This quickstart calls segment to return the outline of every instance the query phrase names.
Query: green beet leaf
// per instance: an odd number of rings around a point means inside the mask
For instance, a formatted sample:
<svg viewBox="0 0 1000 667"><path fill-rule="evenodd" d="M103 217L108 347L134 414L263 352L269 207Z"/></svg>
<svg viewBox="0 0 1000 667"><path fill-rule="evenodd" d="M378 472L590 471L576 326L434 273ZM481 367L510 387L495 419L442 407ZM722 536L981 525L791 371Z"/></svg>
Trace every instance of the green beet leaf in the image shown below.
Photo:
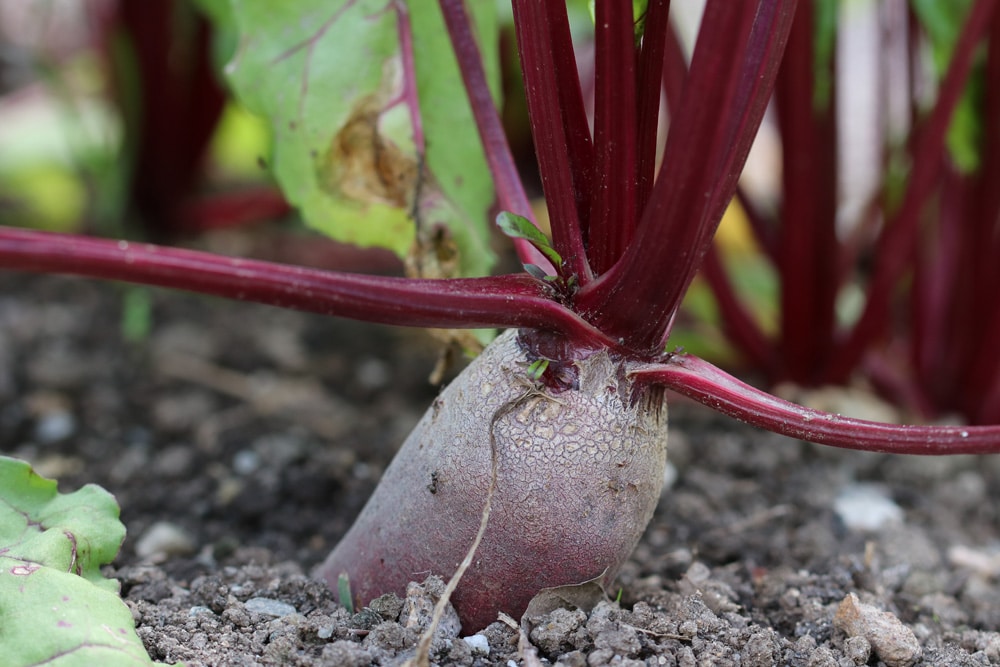
<svg viewBox="0 0 1000 667"><path fill-rule="evenodd" d="M520 238L528 241L558 268L562 266L562 258L552 246L551 242L545 234L526 218L503 210L497 217L496 224L505 235L511 238Z"/></svg>
<svg viewBox="0 0 1000 667"><path fill-rule="evenodd" d="M268 121L273 133L272 171L289 201L298 207L307 223L332 238L362 246L381 246L396 252L426 277L487 274L495 258L489 247L488 207L493 199L492 183L445 26L436 0L331 0L229 0L239 45L225 72L241 101ZM491 80L498 80L495 2L468 3ZM423 261L441 255L443 243L458 253L450 268ZM226 20L226 13L215 11L215 20Z"/></svg>
<svg viewBox="0 0 1000 667"><path fill-rule="evenodd" d="M15 667L44 664L56 667L99 665L111 667L153 664L136 633L131 612L117 595L118 582L101 576L100 567L114 559L126 532L118 517L119 509L111 494L92 484L68 494L58 494L56 483L37 475L26 462L0 456L0 654L4 667Z"/></svg>

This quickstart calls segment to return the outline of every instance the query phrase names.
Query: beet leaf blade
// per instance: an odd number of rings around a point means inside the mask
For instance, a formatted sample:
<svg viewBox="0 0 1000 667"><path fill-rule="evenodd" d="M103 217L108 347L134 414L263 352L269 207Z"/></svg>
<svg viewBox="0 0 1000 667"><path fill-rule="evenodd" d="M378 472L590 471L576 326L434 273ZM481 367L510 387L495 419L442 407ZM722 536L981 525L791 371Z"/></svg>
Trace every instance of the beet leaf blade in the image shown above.
<svg viewBox="0 0 1000 667"><path fill-rule="evenodd" d="M237 94L249 108L267 118L274 134L274 151L270 165L286 196L311 226L338 240L363 246L380 245L405 258L433 230L444 227L459 248L460 275L485 275L496 259L490 247L489 207L493 199L493 187L452 48L446 39L443 18L435 1L313 0L277 4L264 0L234 0L232 13L242 45L225 70ZM487 40L482 50L486 76L496 86L498 76L496 10L489 2L469 6L479 38Z"/></svg>

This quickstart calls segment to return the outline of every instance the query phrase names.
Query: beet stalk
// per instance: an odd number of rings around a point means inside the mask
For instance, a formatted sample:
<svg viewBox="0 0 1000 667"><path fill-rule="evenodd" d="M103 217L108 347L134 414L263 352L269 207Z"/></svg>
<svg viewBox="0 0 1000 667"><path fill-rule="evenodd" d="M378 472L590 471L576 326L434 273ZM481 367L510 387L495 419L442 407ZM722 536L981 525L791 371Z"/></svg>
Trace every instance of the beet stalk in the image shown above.
<svg viewBox="0 0 1000 667"><path fill-rule="evenodd" d="M348 572L353 592L363 603L392 589L402 594L407 583L431 572L450 576L466 554L479 526L481 513L496 475L490 518L471 565L452 598L466 631L475 631L496 620L500 610L518 618L535 592L546 587L573 584L600 577L608 585L637 543L658 502L666 459L667 425L665 404L645 388L638 392L626 377L621 363L604 350L574 362L575 385L560 392L529 380L529 358L512 329L493 342L437 399L402 446L359 518L319 570L334 589L340 573Z"/></svg>

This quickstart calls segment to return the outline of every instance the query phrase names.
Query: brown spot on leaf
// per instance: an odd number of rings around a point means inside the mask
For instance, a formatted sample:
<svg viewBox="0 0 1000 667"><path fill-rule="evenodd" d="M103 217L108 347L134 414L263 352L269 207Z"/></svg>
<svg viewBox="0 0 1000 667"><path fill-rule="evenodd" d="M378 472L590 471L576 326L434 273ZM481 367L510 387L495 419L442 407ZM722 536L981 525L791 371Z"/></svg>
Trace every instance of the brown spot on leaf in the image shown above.
<svg viewBox="0 0 1000 667"><path fill-rule="evenodd" d="M330 190L344 197L364 204L381 203L409 209L418 185L419 165L416 158L403 152L397 145L384 137L379 130L379 118L383 110L382 94L375 94L359 100L347 121L333 139L327 160L324 180Z"/></svg>
<svg viewBox="0 0 1000 667"><path fill-rule="evenodd" d="M406 272L409 277L420 278L432 278L437 279L458 277L460 268L458 247L451 235L450 231L444 225L436 225L429 229L424 225L418 225L418 231L416 240L405 261Z"/></svg>

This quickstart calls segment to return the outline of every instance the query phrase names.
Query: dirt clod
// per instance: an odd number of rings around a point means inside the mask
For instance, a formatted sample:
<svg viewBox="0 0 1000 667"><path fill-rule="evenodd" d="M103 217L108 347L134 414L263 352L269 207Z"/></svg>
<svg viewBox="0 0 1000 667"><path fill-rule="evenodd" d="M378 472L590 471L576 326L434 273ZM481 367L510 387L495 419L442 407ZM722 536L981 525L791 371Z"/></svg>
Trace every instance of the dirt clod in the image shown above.
<svg viewBox="0 0 1000 667"><path fill-rule="evenodd" d="M840 604L834 617L834 626L849 636L847 642L849 656L854 660L855 664L866 664L871 650L889 667L911 667L921 656L921 647L912 630L907 627L894 615L869 604L862 603L854 593L849 593Z"/></svg>
<svg viewBox="0 0 1000 667"><path fill-rule="evenodd" d="M587 620L587 614L580 610L571 610L559 608L541 617L532 620L535 626L530 633L530 638L533 644L544 653L552 655L559 655L575 649L586 649L590 643L589 637L585 627Z"/></svg>

